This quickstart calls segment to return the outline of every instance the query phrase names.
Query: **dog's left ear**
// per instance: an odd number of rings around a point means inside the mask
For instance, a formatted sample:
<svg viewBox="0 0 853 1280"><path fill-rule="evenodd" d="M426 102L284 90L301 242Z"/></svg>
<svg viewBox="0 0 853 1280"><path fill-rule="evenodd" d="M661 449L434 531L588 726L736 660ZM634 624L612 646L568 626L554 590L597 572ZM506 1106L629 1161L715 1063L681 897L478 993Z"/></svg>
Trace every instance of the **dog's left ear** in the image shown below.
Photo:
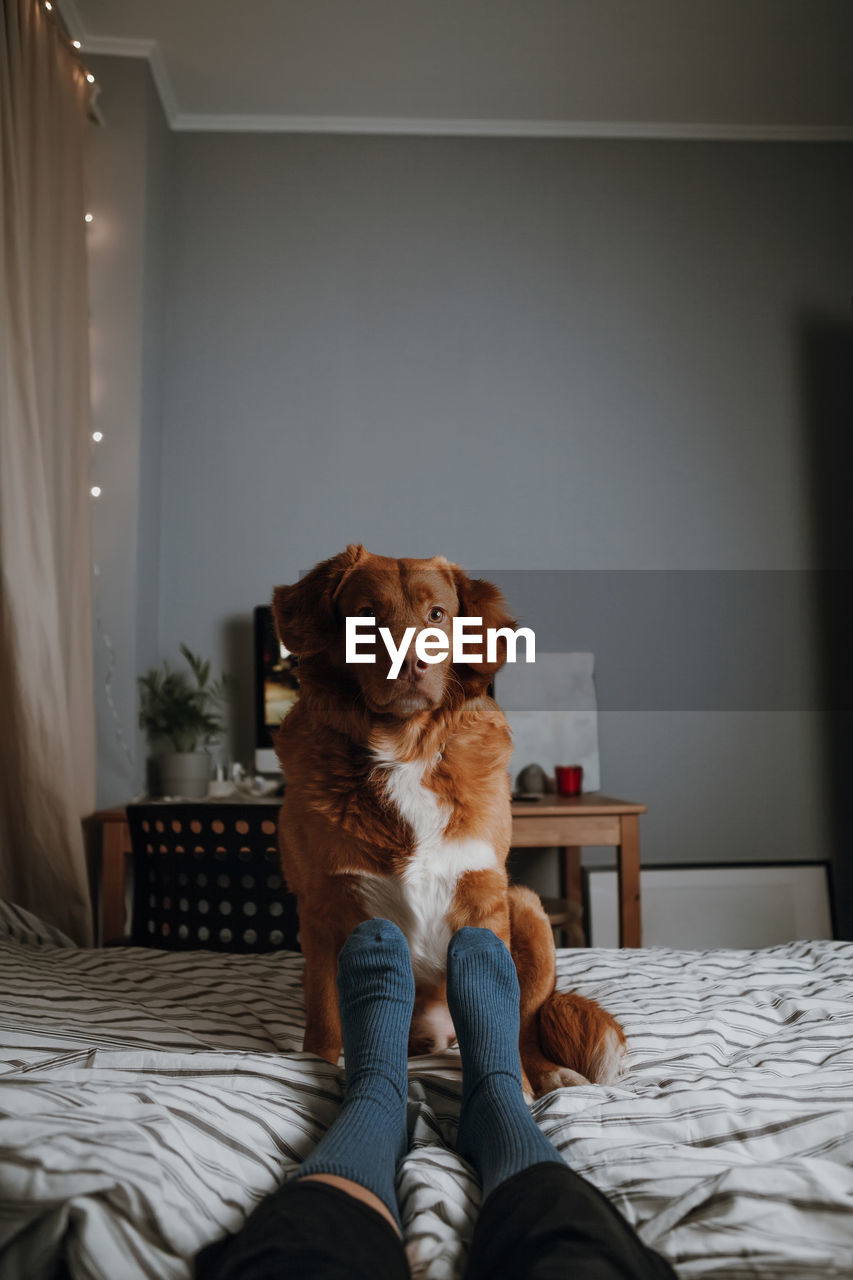
<svg viewBox="0 0 853 1280"><path fill-rule="evenodd" d="M302 658L321 652L331 644L336 635L336 623L334 611L334 598L348 574L367 554L361 545L351 544L341 553L319 564L295 585L275 587L272 604L274 619L279 640L293 653Z"/></svg>
<svg viewBox="0 0 853 1280"><path fill-rule="evenodd" d="M457 675L462 682L468 697L475 697L485 692L495 673L506 663L507 651L506 639L498 637L495 662L486 662L486 632L492 629L516 628L516 620L510 616L501 591L493 584L483 579L470 579L458 566L450 565L459 602L459 616L482 618L483 635L482 652L484 661L453 666Z"/></svg>

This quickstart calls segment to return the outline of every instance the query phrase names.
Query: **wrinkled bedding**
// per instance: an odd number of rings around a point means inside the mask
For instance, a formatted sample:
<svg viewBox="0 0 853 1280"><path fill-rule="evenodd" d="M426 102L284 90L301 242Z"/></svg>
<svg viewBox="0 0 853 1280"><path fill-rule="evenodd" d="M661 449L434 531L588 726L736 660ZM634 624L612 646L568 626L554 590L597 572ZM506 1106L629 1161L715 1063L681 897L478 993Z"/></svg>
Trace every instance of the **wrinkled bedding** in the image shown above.
<svg viewBox="0 0 853 1280"><path fill-rule="evenodd" d="M105 1280L187 1280L195 1251L224 1232L237 1229L261 1198L281 1183L312 1148L335 1115L342 1094L343 1070L302 1053L302 958L292 953L245 956L119 948L84 951L15 907L0 908L0 1275L5 1280L51 1278L61 1257L73 1276ZM853 1273L853 944L820 940L751 951L577 950L558 952L558 983L604 1002L623 1021L630 1047L627 1073L617 1086L561 1089L534 1104L534 1117L571 1166L602 1189L680 1276L807 1280ZM440 1280L461 1276L479 1204L477 1178L452 1149L460 1095L458 1053L452 1051L410 1060L409 1118L413 1141L397 1182L413 1275Z"/></svg>

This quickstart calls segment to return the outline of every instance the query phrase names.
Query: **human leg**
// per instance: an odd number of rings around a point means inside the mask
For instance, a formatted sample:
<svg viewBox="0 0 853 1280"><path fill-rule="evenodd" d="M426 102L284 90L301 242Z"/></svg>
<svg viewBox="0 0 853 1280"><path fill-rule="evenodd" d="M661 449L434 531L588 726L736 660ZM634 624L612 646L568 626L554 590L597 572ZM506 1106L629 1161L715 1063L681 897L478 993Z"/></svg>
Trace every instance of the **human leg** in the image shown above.
<svg viewBox="0 0 853 1280"><path fill-rule="evenodd" d="M376 1211L338 1187L325 1184L318 1179L308 1178L298 1182L289 1181L260 1204L239 1232L209 1245L198 1255L195 1265L195 1280L378 1280L409 1280L409 1268L398 1231Z"/></svg>
<svg viewBox="0 0 853 1280"><path fill-rule="evenodd" d="M540 1163L523 1170L498 1186L484 1202L471 1245L465 1280L594 1280L678 1280L667 1260L645 1246L629 1223L598 1189L563 1163Z"/></svg>
<svg viewBox="0 0 853 1280"><path fill-rule="evenodd" d="M311 1276L313 1280L355 1280L380 1275L392 1280L409 1275L400 1237L394 1182L396 1163L406 1150L407 1042L415 991L408 948L402 933L387 920L370 920L356 927L342 950L338 966L338 985L346 1069L346 1091L338 1117L292 1179L257 1207L240 1232L208 1247L198 1256L196 1273L200 1280L279 1280L286 1275Z"/></svg>
<svg viewBox="0 0 853 1280"><path fill-rule="evenodd" d="M573 1172L534 1122L523 1096L519 1052L519 991L513 960L503 943L488 929L463 928L451 940L448 950L448 1003L457 1033L463 1069L463 1095L456 1148L479 1171L483 1186L483 1207L472 1244L465 1280L609 1280L675 1280L669 1264L643 1245L631 1226L595 1187Z"/></svg>
<svg viewBox="0 0 853 1280"><path fill-rule="evenodd" d="M396 1165L406 1151L407 1045L414 1000L414 986L408 945L402 932L390 920L374 919L361 923L350 935L340 954L337 979L346 1071L346 1091L340 1113L326 1135L293 1176L297 1179L320 1177L352 1181L379 1198L400 1226L394 1186Z"/></svg>
<svg viewBox="0 0 853 1280"><path fill-rule="evenodd" d="M452 936L447 952L447 998L460 1049L463 1071L463 1094L456 1149L475 1166L481 1178L484 1200L500 1183L528 1166L543 1162L563 1162L560 1155L533 1121L523 1095L519 1046L519 987L514 963L506 946L491 930L465 927Z"/></svg>

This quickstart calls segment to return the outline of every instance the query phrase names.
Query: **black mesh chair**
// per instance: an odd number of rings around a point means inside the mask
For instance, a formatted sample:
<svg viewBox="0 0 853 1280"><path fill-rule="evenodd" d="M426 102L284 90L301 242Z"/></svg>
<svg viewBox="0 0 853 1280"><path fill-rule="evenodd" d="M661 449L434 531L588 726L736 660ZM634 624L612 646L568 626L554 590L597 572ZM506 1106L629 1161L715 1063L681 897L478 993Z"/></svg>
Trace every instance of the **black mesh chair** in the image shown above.
<svg viewBox="0 0 853 1280"><path fill-rule="evenodd" d="M285 949L299 950L296 899L287 890L282 877L276 841L277 806L270 804L233 803L140 803L126 807L133 853L133 898L131 944L171 950L201 949L244 953Z"/></svg>

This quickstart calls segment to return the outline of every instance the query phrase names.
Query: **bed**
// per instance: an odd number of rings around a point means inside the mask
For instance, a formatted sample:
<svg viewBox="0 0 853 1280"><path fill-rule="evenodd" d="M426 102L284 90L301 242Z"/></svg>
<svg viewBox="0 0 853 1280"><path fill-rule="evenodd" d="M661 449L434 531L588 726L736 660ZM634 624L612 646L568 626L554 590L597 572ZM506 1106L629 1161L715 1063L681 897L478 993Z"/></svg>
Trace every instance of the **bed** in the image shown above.
<svg viewBox="0 0 853 1280"><path fill-rule="evenodd" d="M72 1277L124 1280L191 1277L194 1252L223 1232L238 1228L251 1208L294 1170L335 1116L342 1090L343 1071L302 1052L301 956L288 952L254 955L167 952L125 947L84 951L22 910L0 907L0 1248L3 1280L53 1278L61 1260ZM558 983L602 1000L624 1022L630 1046L629 1071L617 1087L584 1086L555 1092L535 1104L535 1118L570 1164L610 1196L647 1242L670 1260L681 1277L717 1276L814 1279L853 1273L853 943L798 942L757 951L567 950L558 953ZM478 1183L452 1147L460 1094L458 1054L451 1051L410 1061L409 1117L413 1143L397 1182L413 1276L443 1280L461 1275L479 1203Z"/></svg>

